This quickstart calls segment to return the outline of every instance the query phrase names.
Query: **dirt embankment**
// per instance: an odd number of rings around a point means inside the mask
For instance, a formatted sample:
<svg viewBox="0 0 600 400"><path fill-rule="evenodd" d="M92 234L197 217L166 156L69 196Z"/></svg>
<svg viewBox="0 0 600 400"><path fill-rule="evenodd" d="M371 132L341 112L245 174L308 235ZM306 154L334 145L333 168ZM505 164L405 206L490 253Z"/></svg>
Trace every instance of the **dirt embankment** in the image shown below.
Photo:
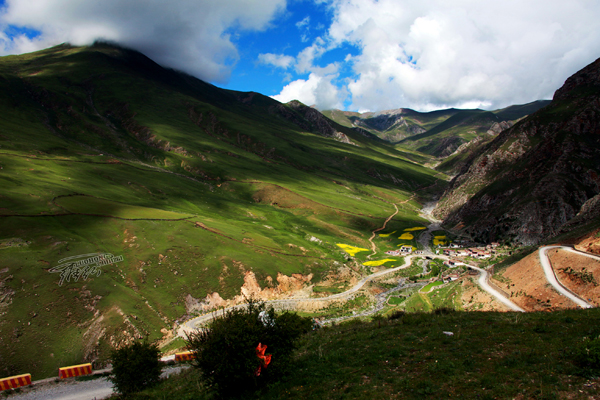
<svg viewBox="0 0 600 400"><path fill-rule="evenodd" d="M546 311L570 308L577 308L576 304L561 295L548 284L540 264L538 252L537 251L493 277L492 282L510 294L511 300L527 311ZM558 280L566 287L595 306L600 306L600 262L591 258L571 252L559 249L551 249L547 253ZM600 250L600 238L596 238L596 232L579 240L575 245L575 249L597 254Z"/></svg>
<svg viewBox="0 0 600 400"><path fill-rule="evenodd" d="M491 281L509 294L512 301L527 311L547 311L571 308L576 308L577 305L565 297L561 295L548 284L539 260L540 259L537 251L502 271L499 275L495 275Z"/></svg>
<svg viewBox="0 0 600 400"><path fill-rule="evenodd" d="M461 289L462 294L461 297L462 304L465 311L509 311L509 308L507 307L488 293L482 290L480 286L474 281L478 278L476 275L474 279L468 278L464 278L462 282Z"/></svg>
<svg viewBox="0 0 600 400"><path fill-rule="evenodd" d="M596 230L583 238L579 240L579 242L574 247L578 250L599 255L600 255L600 230Z"/></svg>
<svg viewBox="0 0 600 400"><path fill-rule="evenodd" d="M548 256L552 264L554 270L560 282L566 287L590 303L597 307L600 305L600 261L596 260L592 258L566 251L557 249L548 251Z"/></svg>

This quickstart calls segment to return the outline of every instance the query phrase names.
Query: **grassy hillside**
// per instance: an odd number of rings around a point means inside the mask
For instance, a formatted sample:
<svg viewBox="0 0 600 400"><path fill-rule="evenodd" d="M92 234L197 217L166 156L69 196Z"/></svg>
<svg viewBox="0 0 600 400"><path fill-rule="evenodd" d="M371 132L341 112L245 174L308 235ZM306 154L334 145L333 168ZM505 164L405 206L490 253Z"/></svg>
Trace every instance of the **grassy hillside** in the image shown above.
<svg viewBox="0 0 600 400"><path fill-rule="evenodd" d="M510 106L506 108L494 111L449 109L423 113L408 109L389 110L377 113L366 113L348 112L337 110L330 110L323 112L327 117L346 127L352 127L366 131L382 139L395 144L397 149L431 155L443 159L450 164L440 166L440 171L456 173L457 165L462 164L466 156L462 153L458 154L453 154L460 146L476 139L483 139L488 142L492 137L488 133L494 124L506 121L516 121L528 115L549 104L549 101L537 101L527 104Z"/></svg>
<svg viewBox="0 0 600 400"><path fill-rule="evenodd" d="M294 367L287 378L256 396L262 399L342 399L432 399L449 398L472 399L590 399L599 396L598 380L575 364L576 355L587 338L599 337L600 331L596 321L600 315L597 309L524 314L479 312L475 313L453 312L447 313L443 309L430 314L422 313L408 313L397 319L366 322L357 321L316 331L305 336L296 356ZM170 378L158 387L144 392L134 398L153 399L163 398L166 393L181 399L197 399L212 398L211 388L206 386L197 370L192 369Z"/></svg>
<svg viewBox="0 0 600 400"><path fill-rule="evenodd" d="M260 287L276 289L278 274L314 274L309 284L318 283L350 260L337 243L369 248L368 237L395 211L394 203L401 209L387 226L399 230L425 222L417 214L421 200L445 187L444 175L418 165L427 156L404 152L331 122L333 128L347 136L351 145L320 134L294 110L260 94L222 90L176 71L164 69L139 53L102 44L90 47L61 46L31 54L0 58L0 280L0 377L30 371L36 379L55 375L57 367L89 361L101 364L109 348L143 335L157 340L190 314L190 298L201 300L216 292L225 300L237 297L248 273L253 272ZM122 257L122 261L103 266L86 277L72 276L60 286L60 274L52 271L67 257L100 254ZM380 244L375 259L396 245L388 242Z"/></svg>

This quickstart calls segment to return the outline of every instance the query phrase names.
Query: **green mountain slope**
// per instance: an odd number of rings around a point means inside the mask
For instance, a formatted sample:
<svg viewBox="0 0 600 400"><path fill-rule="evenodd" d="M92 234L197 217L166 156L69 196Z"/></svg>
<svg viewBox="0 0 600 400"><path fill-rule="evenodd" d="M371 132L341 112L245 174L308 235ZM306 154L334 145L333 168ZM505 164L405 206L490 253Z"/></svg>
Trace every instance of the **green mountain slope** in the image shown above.
<svg viewBox="0 0 600 400"><path fill-rule="evenodd" d="M480 142L488 142L499 133L510 126L515 122L547 105L550 101L537 101L528 104L511 106L504 109L494 111L449 109L423 113L408 109L402 109L390 110L377 113L364 113L346 112L338 110L330 110L323 112L326 116L344 126L352 127L366 131L396 145L398 149L427 154L440 158L443 162L438 169L448 173L457 173L466 157L461 147L474 140L467 154L471 154L472 150L479 147Z"/></svg>
<svg viewBox="0 0 600 400"><path fill-rule="evenodd" d="M387 225L392 231L424 223L417 213L421 199L445 188L444 175L421 166L429 156L402 150L328 119L299 103L284 105L259 94L223 90L176 71L164 69L137 52L103 44L88 47L60 46L36 53L0 58L0 365L0 376L31 372L37 378L55 375L57 367L91 361L100 365L111 347L148 335L152 340L167 336L178 322L220 299L230 300L263 288L262 296L286 295L291 280L306 288L344 269L357 276L366 272L335 244L371 248L367 238L399 207L400 211ZM119 261L68 277L53 271L69 257L89 258L97 254L111 254ZM396 243L379 244L375 258ZM356 255L363 260L368 251Z"/></svg>

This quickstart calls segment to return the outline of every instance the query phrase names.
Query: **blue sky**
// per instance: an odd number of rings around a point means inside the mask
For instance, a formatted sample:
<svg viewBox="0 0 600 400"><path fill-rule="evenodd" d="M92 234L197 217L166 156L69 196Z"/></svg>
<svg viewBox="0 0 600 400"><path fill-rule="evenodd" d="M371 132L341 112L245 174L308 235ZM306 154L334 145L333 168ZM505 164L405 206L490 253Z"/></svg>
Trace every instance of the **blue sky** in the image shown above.
<svg viewBox="0 0 600 400"><path fill-rule="evenodd" d="M221 87L243 91L256 91L284 102L296 99L320 109L338 108L355 111L377 111L396 108L411 108L423 111L449 107L493 109L552 97L553 92L571 75L600 56L600 2L593 0L502 0L286 0L127 0L0 0L0 55L26 53L66 42L76 45L90 44L97 39L114 41L141 51L161 64L182 70Z"/></svg>

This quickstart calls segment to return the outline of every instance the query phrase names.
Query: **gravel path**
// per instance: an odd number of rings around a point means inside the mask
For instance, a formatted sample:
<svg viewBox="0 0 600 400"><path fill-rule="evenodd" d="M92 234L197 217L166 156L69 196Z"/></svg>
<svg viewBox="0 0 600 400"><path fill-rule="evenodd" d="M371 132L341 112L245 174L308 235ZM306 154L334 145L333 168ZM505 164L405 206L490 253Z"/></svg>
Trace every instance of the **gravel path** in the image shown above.
<svg viewBox="0 0 600 400"><path fill-rule="evenodd" d="M41 382L34 382L34 386L21 388L24 393L15 393L8 397L7 400L97 400L109 398L113 393L113 384L105 377L95 379L86 381L78 381L73 378L57 382L53 379L48 379ZM187 364L183 366L172 366L164 368L161 377L165 378L171 375L176 374L189 367Z"/></svg>
<svg viewBox="0 0 600 400"><path fill-rule="evenodd" d="M52 382L36 386L24 393L11 395L7 400L70 400L105 399L113 394L113 384L105 378L99 378L88 381L78 381L74 380L64 381L56 383Z"/></svg>
<svg viewBox="0 0 600 400"><path fill-rule="evenodd" d="M488 284L489 277L489 273L485 270L481 268L471 265L467 265L471 268L480 272L478 283L481 288L493 296L502 303L514 311L524 312L526 311L514 303L506 297L500 292L495 289Z"/></svg>
<svg viewBox="0 0 600 400"><path fill-rule="evenodd" d="M350 315L346 316L329 319L321 322L323 324L338 323L352 318L368 316L376 313L382 310L385 305L386 300L388 295L394 292L402 290L413 287L424 287L427 283L425 282L421 282L417 283L407 284L401 283L396 287L375 296L376 300L376 304L370 308L360 313Z"/></svg>

